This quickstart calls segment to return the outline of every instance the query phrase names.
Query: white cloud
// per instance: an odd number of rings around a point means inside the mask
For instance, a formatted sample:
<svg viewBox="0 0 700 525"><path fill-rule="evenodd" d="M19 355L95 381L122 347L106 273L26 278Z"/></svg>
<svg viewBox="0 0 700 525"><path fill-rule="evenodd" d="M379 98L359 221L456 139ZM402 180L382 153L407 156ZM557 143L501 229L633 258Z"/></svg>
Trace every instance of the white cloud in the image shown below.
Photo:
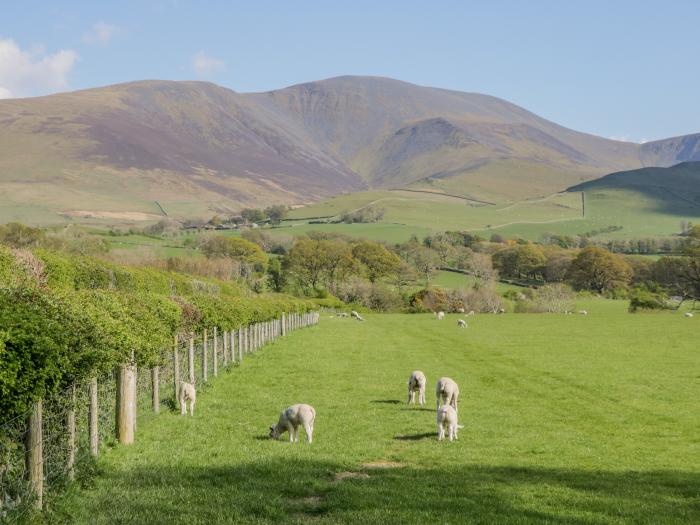
<svg viewBox="0 0 700 525"><path fill-rule="evenodd" d="M42 47L35 47L30 50L23 50L11 39L0 39L0 98L18 97L44 94L67 88L69 75L78 58L77 52L71 50L61 50L52 54L47 54Z"/></svg>
<svg viewBox="0 0 700 525"><path fill-rule="evenodd" d="M192 68L198 76L204 77L224 71L226 68L225 61L209 56L201 50L192 58Z"/></svg>
<svg viewBox="0 0 700 525"><path fill-rule="evenodd" d="M89 31L84 34L83 39L84 42L90 44L96 44L105 45L109 43L113 37L121 31L119 27L102 22L96 22Z"/></svg>

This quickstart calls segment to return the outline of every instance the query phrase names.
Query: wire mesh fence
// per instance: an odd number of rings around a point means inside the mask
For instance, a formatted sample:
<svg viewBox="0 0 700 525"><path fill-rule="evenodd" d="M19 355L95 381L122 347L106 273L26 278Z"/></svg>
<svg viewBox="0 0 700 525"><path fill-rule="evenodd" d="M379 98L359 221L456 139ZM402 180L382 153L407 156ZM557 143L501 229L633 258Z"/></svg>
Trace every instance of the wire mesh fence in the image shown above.
<svg viewBox="0 0 700 525"><path fill-rule="evenodd" d="M153 368L136 368L132 392L125 392L119 369L75 384L52 396L37 402L26 412L0 426L0 523L17 523L33 509L41 509L46 498L58 492L75 478L76 474L97 457L101 448L122 442L123 424L133 425L132 434L137 425L165 411L179 410L177 399L179 382L192 382L198 392L204 390L207 381L230 367L237 366L246 356L271 341L294 330L318 323L319 313L285 315L280 319L249 325L233 331L215 331L176 338L171 349L163 353L160 364ZM124 419L123 412L127 403L133 403L133 417Z"/></svg>

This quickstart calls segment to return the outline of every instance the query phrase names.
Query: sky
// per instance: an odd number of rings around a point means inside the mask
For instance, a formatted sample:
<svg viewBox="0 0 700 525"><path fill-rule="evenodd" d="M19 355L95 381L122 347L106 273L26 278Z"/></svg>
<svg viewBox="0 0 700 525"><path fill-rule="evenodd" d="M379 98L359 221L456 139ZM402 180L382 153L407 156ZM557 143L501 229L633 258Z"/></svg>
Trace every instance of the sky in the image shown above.
<svg viewBox="0 0 700 525"><path fill-rule="evenodd" d="M505 99L564 126L602 136L638 142L700 132L700 37L700 2L695 0L637 1L619 0L403 1L215 1L197 0L47 1L4 1L0 11L0 98L34 96L142 79L208 80L240 92L264 91L340 75L380 75L418 84L493 95Z"/></svg>

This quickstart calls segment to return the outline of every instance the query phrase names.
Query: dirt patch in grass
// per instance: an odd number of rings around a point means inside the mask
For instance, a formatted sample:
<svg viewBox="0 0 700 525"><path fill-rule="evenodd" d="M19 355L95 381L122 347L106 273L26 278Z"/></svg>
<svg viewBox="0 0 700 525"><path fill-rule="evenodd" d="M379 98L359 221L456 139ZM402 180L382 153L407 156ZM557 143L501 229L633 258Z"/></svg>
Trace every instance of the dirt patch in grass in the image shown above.
<svg viewBox="0 0 700 525"><path fill-rule="evenodd" d="M335 474L334 479L335 482L339 482L348 479L367 479L370 477L367 473L361 472L356 472L347 471L343 472L339 472Z"/></svg>
<svg viewBox="0 0 700 525"><path fill-rule="evenodd" d="M364 469L382 469L399 468L404 466L404 464L397 462L380 460L380 461L369 462L362 465Z"/></svg>

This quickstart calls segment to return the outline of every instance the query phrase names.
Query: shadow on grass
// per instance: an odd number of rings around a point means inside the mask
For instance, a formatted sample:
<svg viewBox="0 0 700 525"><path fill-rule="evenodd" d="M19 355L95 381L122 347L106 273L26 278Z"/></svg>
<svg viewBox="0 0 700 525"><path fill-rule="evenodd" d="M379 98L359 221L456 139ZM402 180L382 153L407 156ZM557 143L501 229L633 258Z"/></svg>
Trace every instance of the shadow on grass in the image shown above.
<svg viewBox="0 0 700 525"><path fill-rule="evenodd" d="M371 403L380 404L399 404L403 403L399 400L391 399L387 399L389 400L374 400L370 401Z"/></svg>
<svg viewBox="0 0 700 525"><path fill-rule="evenodd" d="M431 412L435 413L437 411L434 409L423 407L407 407L400 410L405 411L414 411L427 412Z"/></svg>
<svg viewBox="0 0 700 525"><path fill-rule="evenodd" d="M426 439L431 437L436 438L437 436L437 432L431 432L429 433L424 433L409 435L402 435L396 436L392 439L403 441L416 441Z"/></svg>
<svg viewBox="0 0 700 525"><path fill-rule="evenodd" d="M328 523L469 523L585 525L604 523L699 523L700 514L697 502L700 474L680 471L616 472L519 467L465 466L448 469L403 468L348 472L348 465L290 457L285 459L219 467L177 466L106 472L96 489L78 495L54 511L61 521L72 523L149 523L153 524L230 523L306 523L311 518ZM337 481L336 473L346 474L342 481Z"/></svg>

